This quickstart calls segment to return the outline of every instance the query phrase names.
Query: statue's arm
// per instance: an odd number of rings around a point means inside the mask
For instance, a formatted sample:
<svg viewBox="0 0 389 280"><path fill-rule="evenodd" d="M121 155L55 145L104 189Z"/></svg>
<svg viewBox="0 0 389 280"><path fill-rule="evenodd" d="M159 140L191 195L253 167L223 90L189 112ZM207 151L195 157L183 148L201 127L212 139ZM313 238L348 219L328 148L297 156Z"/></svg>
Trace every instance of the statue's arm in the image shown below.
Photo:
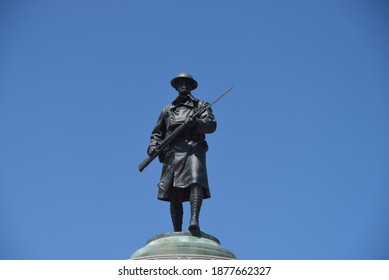
<svg viewBox="0 0 389 280"><path fill-rule="evenodd" d="M200 117L197 120L196 133L203 134L213 133L216 129L217 125L214 115L211 108L209 108L209 109L202 113ZM207 103L203 103L202 106L206 106L209 104Z"/></svg>
<svg viewBox="0 0 389 280"><path fill-rule="evenodd" d="M159 116L157 123L151 134L150 139L150 143L147 151L149 155L151 150L156 148L161 141L165 138L166 132L166 127L164 118L165 114L165 109L164 109Z"/></svg>

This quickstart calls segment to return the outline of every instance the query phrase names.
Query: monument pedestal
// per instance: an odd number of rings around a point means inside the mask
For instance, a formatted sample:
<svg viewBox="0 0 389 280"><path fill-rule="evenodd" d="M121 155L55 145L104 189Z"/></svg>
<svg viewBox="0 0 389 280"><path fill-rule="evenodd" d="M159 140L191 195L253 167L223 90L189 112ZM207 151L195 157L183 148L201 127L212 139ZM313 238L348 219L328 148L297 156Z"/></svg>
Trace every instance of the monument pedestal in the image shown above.
<svg viewBox="0 0 389 280"><path fill-rule="evenodd" d="M223 247L221 245L218 239L208 234L201 232L200 236L194 236L189 232L172 232L174 233L161 234L149 239L146 245L133 253L130 259L139 260L156 260L160 259L173 260L181 259L188 260L192 259L199 260L213 260L236 259L235 255L231 252Z"/></svg>

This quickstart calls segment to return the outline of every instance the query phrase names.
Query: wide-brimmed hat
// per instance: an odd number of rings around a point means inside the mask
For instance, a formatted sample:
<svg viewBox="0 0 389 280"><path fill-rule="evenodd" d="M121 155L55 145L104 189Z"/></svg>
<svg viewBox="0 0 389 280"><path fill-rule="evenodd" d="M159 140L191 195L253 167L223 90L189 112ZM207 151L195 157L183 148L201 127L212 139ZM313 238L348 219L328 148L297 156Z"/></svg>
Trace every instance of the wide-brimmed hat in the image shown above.
<svg viewBox="0 0 389 280"><path fill-rule="evenodd" d="M187 73L181 73L179 74L171 80L171 83L172 87L176 88L176 84L177 84L179 80L186 79L184 80L190 81L190 85L191 89L192 90L196 89L198 85L197 81L191 75Z"/></svg>

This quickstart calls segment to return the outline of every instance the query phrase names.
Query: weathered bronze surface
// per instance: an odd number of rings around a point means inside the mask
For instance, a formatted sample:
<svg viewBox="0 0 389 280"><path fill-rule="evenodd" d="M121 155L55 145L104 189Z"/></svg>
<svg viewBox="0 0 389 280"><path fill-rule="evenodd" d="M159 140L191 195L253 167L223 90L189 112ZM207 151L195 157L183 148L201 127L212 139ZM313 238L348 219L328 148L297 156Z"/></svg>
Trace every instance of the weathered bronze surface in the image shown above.
<svg viewBox="0 0 389 280"><path fill-rule="evenodd" d="M206 153L208 149L205 135L216 131L216 121L209 103L195 98L190 92L198 87L198 83L190 74L182 73L172 79L171 84L178 92L178 97L163 109L159 117L156 125L151 134L149 146L147 152L150 158L158 154L159 159L162 164L162 172L160 180L158 184L158 199L170 202L170 210L174 231L177 232L182 232L183 210L182 202L190 201L191 216L189 226L189 231L196 236L200 236L199 215L203 199L211 198L210 189L208 183L208 179L206 165ZM181 130L179 134L174 136L169 144L166 148L160 149L160 145L165 140L171 138L179 126ZM141 164L139 169L142 170L146 166Z"/></svg>
<svg viewBox="0 0 389 280"><path fill-rule="evenodd" d="M236 259L236 256L230 251L222 246L217 238L203 232L201 233L201 237L194 237L188 232L173 232L175 233L161 234L156 236L147 241L146 245L133 253L130 259L145 260L175 260L179 259L184 260L217 260Z"/></svg>

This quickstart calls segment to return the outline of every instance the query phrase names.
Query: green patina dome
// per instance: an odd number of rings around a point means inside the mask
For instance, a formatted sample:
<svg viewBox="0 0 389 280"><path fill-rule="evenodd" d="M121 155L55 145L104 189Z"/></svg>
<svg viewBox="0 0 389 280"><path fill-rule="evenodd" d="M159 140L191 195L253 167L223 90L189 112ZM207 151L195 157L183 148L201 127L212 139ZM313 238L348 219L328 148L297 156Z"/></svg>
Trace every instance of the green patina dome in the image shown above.
<svg viewBox="0 0 389 280"><path fill-rule="evenodd" d="M236 259L236 257L233 253L221 246L219 240L212 236L202 232L199 237L194 236L189 232L173 232L175 233L160 234L148 240L146 246L136 251L129 259L197 259L201 260L214 259Z"/></svg>

